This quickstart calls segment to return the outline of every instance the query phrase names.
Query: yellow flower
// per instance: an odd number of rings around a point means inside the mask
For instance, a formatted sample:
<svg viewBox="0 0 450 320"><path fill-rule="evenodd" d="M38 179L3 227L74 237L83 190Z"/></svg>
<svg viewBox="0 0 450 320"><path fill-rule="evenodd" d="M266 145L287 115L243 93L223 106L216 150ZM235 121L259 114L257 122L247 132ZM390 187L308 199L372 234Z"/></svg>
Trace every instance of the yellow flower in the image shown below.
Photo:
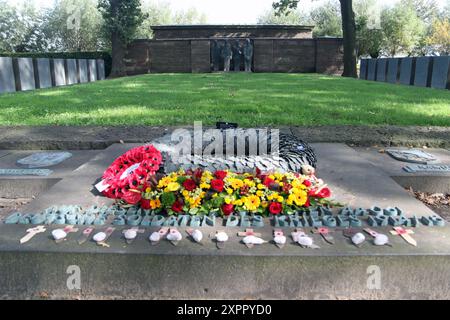
<svg viewBox="0 0 450 320"><path fill-rule="evenodd" d="M299 192L290 194L286 202L288 205L292 205L294 203L298 206L302 206L306 203L307 199L307 194L305 191L301 190Z"/></svg>
<svg viewBox="0 0 450 320"><path fill-rule="evenodd" d="M172 192L176 191L180 188L180 184L176 182L170 182L167 186L166 191L168 191Z"/></svg>
<svg viewBox="0 0 450 320"><path fill-rule="evenodd" d="M183 190L182 193L182 194L184 197L188 197L189 196L189 192L187 190Z"/></svg>
<svg viewBox="0 0 450 320"><path fill-rule="evenodd" d="M259 197L263 197L264 195L264 191L260 190L259 189L256 193L257 196Z"/></svg>
<svg viewBox="0 0 450 320"><path fill-rule="evenodd" d="M268 206L268 201L262 201L261 204L262 207L265 208Z"/></svg>
<svg viewBox="0 0 450 320"><path fill-rule="evenodd" d="M229 197L225 197L224 201L226 204L230 204L232 201L233 200Z"/></svg>
<svg viewBox="0 0 450 320"><path fill-rule="evenodd" d="M279 196L276 198L277 202L283 202L284 198L281 196Z"/></svg>
<svg viewBox="0 0 450 320"><path fill-rule="evenodd" d="M200 186L201 189L210 189L210 184L203 182L205 183L201 183Z"/></svg>
<svg viewBox="0 0 450 320"><path fill-rule="evenodd" d="M250 211L256 211L260 204L260 198L255 195L251 195L243 199L244 205L245 208Z"/></svg>
<svg viewBox="0 0 450 320"><path fill-rule="evenodd" d="M232 194L233 192L234 191L230 188L227 188L226 191L228 194Z"/></svg>
<svg viewBox="0 0 450 320"><path fill-rule="evenodd" d="M248 187L253 187L255 186L255 182L249 179L244 179L243 181L245 185L250 186Z"/></svg>
<svg viewBox="0 0 450 320"><path fill-rule="evenodd" d="M237 199L239 200L235 200L231 203L233 203L233 205L238 206L242 206L243 204L243 203L242 199Z"/></svg>
<svg viewBox="0 0 450 320"><path fill-rule="evenodd" d="M230 184L232 188L236 190L237 189L241 188L243 185L244 184L242 180L238 179L230 179Z"/></svg>
<svg viewBox="0 0 450 320"><path fill-rule="evenodd" d="M260 183L257 185L257 188L260 190L265 189L265 185L264 185Z"/></svg>
<svg viewBox="0 0 450 320"><path fill-rule="evenodd" d="M145 193L149 193L151 190L150 186L149 188L148 186L145 190Z"/></svg>
<svg viewBox="0 0 450 320"><path fill-rule="evenodd" d="M189 199L190 209L195 208L199 206L201 202L201 198L199 197L195 198L195 199L193 198Z"/></svg>
<svg viewBox="0 0 450 320"><path fill-rule="evenodd" d="M159 208L161 205L161 203L159 199L154 199L156 200L150 200L150 208L154 210L155 209Z"/></svg>
<svg viewBox="0 0 450 320"><path fill-rule="evenodd" d="M162 188L167 186L171 181L171 178L169 177L163 177L158 183L158 188Z"/></svg>

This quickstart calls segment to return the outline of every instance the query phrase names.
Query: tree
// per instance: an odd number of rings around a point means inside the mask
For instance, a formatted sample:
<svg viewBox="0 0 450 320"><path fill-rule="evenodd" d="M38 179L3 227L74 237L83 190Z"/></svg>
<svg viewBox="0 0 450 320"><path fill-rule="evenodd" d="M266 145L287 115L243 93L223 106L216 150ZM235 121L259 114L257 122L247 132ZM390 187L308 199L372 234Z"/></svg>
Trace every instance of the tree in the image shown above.
<svg viewBox="0 0 450 320"><path fill-rule="evenodd" d="M144 1L142 7L142 11L146 16L146 17L142 24L138 28L134 38L151 38L153 33L150 26L156 25L179 24L202 24L206 23L206 16L198 12L195 8L191 8L185 11L172 12L169 2L162 2Z"/></svg>
<svg viewBox="0 0 450 320"><path fill-rule="evenodd" d="M435 20L432 26L432 33L428 36L426 41L428 45L432 46L440 55L450 55L450 19L444 19L442 20Z"/></svg>
<svg viewBox="0 0 450 320"><path fill-rule="evenodd" d="M266 12L257 18L257 24L272 24L289 25L294 24L309 25L313 23L309 15L302 13L298 10L293 11L289 12L285 15L277 15L275 10L274 9L266 11Z"/></svg>
<svg viewBox="0 0 450 320"><path fill-rule="evenodd" d="M383 10L381 20L382 27L385 39L384 46L386 53L391 56L402 54L411 55L418 46L425 33L425 26L418 16L413 8L402 3L398 3L394 8Z"/></svg>
<svg viewBox="0 0 450 320"><path fill-rule="evenodd" d="M380 25L376 25L380 22L381 18L379 14L379 10L374 10L376 8L376 0L359 0L355 2L354 10L356 18L357 44L358 56L370 55L373 58L377 58L381 55L384 43L384 35Z"/></svg>
<svg viewBox="0 0 450 320"><path fill-rule="evenodd" d="M45 18L46 22L43 27L48 44L48 49L54 51L93 51L103 49L108 47L108 40L106 34L101 32L103 23L102 17L97 8L97 0L57 0L54 7L48 11Z"/></svg>
<svg viewBox="0 0 450 320"><path fill-rule="evenodd" d="M99 0L98 7L104 19L104 28L110 36L112 53L112 62L111 77L115 77L124 76L126 73L124 61L125 52L127 43L133 38L138 27L142 23L146 17L141 8L140 0Z"/></svg>
<svg viewBox="0 0 450 320"><path fill-rule="evenodd" d="M344 44L344 70L342 76L347 77L357 77L356 58L357 60L356 47L356 31L355 16L353 10L353 4L352 0L340 0L340 8L342 20L342 29ZM277 10L279 14L288 12L297 7L300 0L278 0L278 2L273 3L273 7Z"/></svg>
<svg viewBox="0 0 450 320"><path fill-rule="evenodd" d="M342 37L342 22L339 4L333 0L327 2L323 5L312 10L310 15L313 22L315 26L314 31L314 36L319 36Z"/></svg>

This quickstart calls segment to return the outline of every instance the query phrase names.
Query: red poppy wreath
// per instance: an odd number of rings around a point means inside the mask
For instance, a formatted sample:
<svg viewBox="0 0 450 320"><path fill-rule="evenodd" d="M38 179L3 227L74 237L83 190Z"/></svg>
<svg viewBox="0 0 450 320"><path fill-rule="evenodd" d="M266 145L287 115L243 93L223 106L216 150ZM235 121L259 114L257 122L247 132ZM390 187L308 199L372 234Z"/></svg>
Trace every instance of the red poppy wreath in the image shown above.
<svg viewBox="0 0 450 320"><path fill-rule="evenodd" d="M142 190L138 190L147 184L149 180L159 169L162 159L161 152L151 145L145 145L130 150L119 157L107 168L103 175L103 179L98 188L106 197L119 200L123 200L129 204L137 204L141 199Z"/></svg>

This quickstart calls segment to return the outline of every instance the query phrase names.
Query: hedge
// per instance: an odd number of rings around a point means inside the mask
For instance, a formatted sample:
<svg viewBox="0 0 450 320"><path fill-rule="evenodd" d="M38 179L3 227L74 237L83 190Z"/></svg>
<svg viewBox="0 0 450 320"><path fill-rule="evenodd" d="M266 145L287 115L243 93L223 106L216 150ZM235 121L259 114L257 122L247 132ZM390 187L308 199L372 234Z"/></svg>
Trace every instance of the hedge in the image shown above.
<svg viewBox="0 0 450 320"><path fill-rule="evenodd" d="M0 52L0 57L16 57L43 58L50 58L73 59L103 59L105 63L105 77L109 76L111 70L112 60L110 52L106 51L95 51L91 52L19 52L10 53L12 52Z"/></svg>

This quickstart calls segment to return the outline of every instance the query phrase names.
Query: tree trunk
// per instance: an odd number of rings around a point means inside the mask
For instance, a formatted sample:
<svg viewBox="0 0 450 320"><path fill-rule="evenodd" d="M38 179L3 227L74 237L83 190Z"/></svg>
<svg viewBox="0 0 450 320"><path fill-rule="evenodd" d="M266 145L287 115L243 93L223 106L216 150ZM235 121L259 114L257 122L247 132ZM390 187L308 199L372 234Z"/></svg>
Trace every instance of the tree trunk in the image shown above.
<svg viewBox="0 0 450 320"><path fill-rule="evenodd" d="M343 36L344 46L344 70L342 76L347 77L357 77L357 73L356 62L357 58L356 47L356 30L355 17L352 4L352 0L340 0L341 7L342 23Z"/></svg>
<svg viewBox="0 0 450 320"><path fill-rule="evenodd" d="M110 77L114 78L115 77L120 77L126 75L124 62L125 52L125 45L121 38L118 30L114 30L111 34L112 63ZM119 4L119 0L110 0L111 7L110 8L112 16L118 18L119 14L118 10Z"/></svg>
<svg viewBox="0 0 450 320"><path fill-rule="evenodd" d="M126 75L124 60L125 54L125 45L120 37L117 32L113 32L111 36L112 54L112 63L110 77L112 78L117 77L121 77Z"/></svg>

